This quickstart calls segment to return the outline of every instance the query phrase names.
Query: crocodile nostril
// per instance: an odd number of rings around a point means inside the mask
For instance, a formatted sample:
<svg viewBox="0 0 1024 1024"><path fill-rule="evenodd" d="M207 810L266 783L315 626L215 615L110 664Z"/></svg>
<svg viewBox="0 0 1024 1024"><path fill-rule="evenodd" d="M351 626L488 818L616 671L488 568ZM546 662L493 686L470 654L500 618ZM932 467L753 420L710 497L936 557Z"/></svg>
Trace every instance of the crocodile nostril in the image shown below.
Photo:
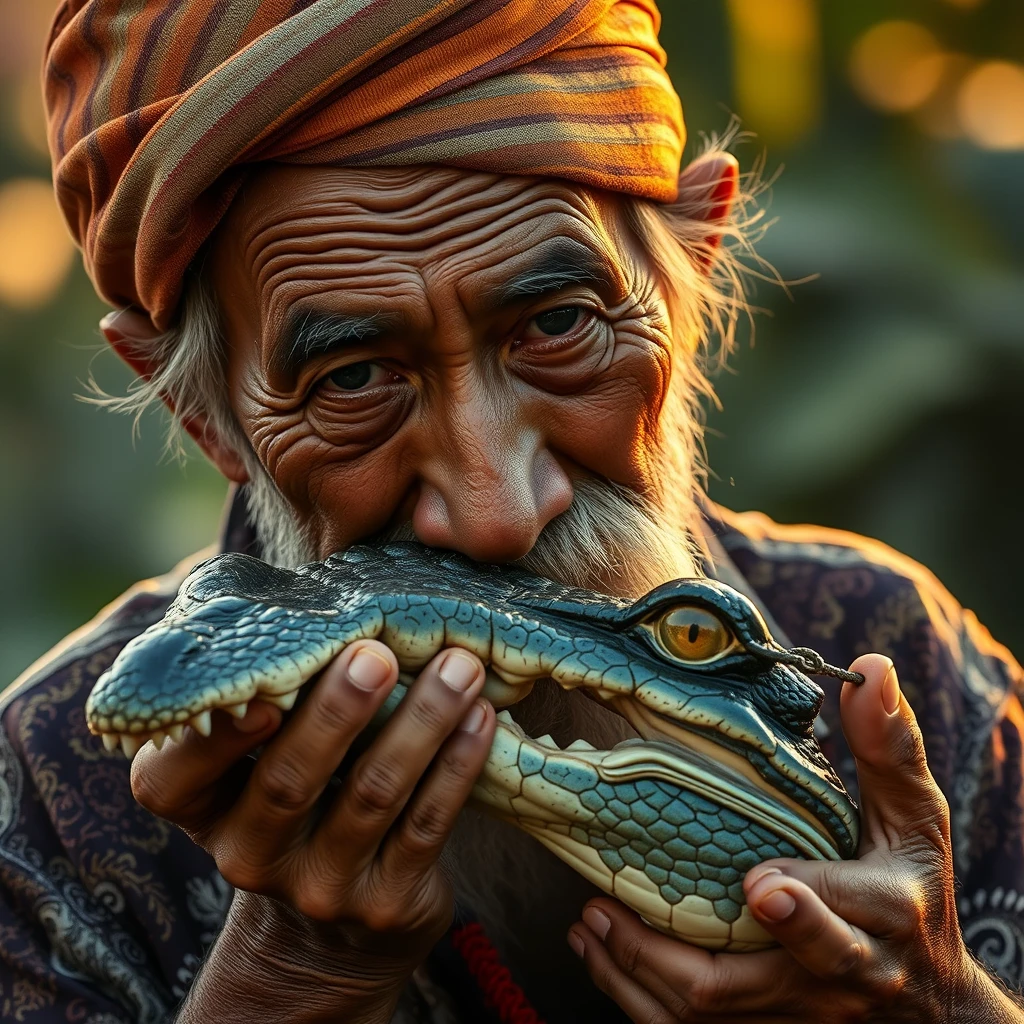
<svg viewBox="0 0 1024 1024"><path fill-rule="evenodd" d="M810 734L824 699L824 691L812 680L797 670L787 665L776 665L765 674L763 687L760 691L761 698L774 719L790 728L797 734Z"/></svg>

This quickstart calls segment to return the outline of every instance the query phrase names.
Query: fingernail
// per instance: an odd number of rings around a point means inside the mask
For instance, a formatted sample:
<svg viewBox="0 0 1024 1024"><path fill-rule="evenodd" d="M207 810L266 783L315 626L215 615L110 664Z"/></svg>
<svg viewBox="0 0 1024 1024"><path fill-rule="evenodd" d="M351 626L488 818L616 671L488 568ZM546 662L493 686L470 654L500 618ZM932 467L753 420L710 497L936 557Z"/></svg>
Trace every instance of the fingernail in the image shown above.
<svg viewBox="0 0 1024 1024"><path fill-rule="evenodd" d="M458 651L451 651L440 665L439 674L443 682L454 691L461 692L465 691L477 677L478 670L476 662L470 656Z"/></svg>
<svg viewBox="0 0 1024 1024"><path fill-rule="evenodd" d="M883 707L887 715L892 716L896 713L900 705L901 695L898 678L895 667L890 667L881 688L881 696Z"/></svg>
<svg viewBox="0 0 1024 1024"><path fill-rule="evenodd" d="M788 892L782 889L775 889L758 901L757 910L765 917L776 922L782 922L791 916L796 907L796 901Z"/></svg>
<svg viewBox="0 0 1024 1024"><path fill-rule="evenodd" d="M240 719L232 718L233 725L238 731L248 734L254 734L265 728L269 721L270 709L264 702L256 700L251 703L245 715Z"/></svg>
<svg viewBox="0 0 1024 1024"><path fill-rule="evenodd" d="M763 869L756 867L749 870L744 880L748 888L760 881L760 880L773 874L777 874L781 875L782 871L776 867L771 867Z"/></svg>
<svg viewBox="0 0 1024 1024"><path fill-rule="evenodd" d="M577 956L583 958L585 949L584 943L580 936L575 931L570 931L567 936L567 940L571 948Z"/></svg>
<svg viewBox="0 0 1024 1024"><path fill-rule="evenodd" d="M361 648L349 664L347 673L349 681L357 688L370 693L383 685L391 673L392 666L386 658L371 648Z"/></svg>
<svg viewBox="0 0 1024 1024"><path fill-rule="evenodd" d="M597 936L603 942L610 928L611 920L603 911L595 907L588 907L583 913L582 917L584 921Z"/></svg>
<svg viewBox="0 0 1024 1024"><path fill-rule="evenodd" d="M486 719L486 710L481 701L477 701L471 707L460 724L460 729L468 733L479 733Z"/></svg>

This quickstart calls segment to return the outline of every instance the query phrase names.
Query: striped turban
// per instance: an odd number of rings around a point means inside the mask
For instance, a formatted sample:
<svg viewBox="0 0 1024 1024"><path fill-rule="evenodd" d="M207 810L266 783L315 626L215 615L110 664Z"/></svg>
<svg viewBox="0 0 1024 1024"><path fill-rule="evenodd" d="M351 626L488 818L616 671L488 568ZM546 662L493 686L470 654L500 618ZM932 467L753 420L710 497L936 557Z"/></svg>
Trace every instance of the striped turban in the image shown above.
<svg viewBox="0 0 1024 1024"><path fill-rule="evenodd" d="M57 195L99 294L114 305L136 305L162 330L172 323L185 269L216 226L252 165L263 162L356 166L438 164L500 173L553 176L663 202L675 198L684 131L679 103L664 69L665 57L656 37L660 19L654 0L66 0L59 8L47 48L45 90Z"/></svg>

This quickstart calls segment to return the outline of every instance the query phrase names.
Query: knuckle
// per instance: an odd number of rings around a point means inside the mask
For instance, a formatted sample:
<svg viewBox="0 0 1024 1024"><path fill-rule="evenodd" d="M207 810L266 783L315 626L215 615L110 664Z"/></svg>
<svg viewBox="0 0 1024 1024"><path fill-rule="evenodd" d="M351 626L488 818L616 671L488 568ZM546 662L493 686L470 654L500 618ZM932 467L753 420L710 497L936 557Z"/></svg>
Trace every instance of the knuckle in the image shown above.
<svg viewBox="0 0 1024 1024"><path fill-rule="evenodd" d="M647 1019L653 1024L679 1024L680 1020L684 1019L681 1014L677 1014L669 1008L659 1006ZM684 1008L683 1013L687 1012Z"/></svg>
<svg viewBox="0 0 1024 1024"><path fill-rule="evenodd" d="M255 893L262 893L265 883L262 872L255 868L247 858L232 852L218 854L215 860L218 870L228 884L235 889Z"/></svg>
<svg viewBox="0 0 1024 1024"><path fill-rule="evenodd" d="M704 1012L688 1003L677 993L672 993L665 996L664 1015L654 1018L659 1021L663 1021L667 1024L678 1024L683 1021L693 1021L697 1019L694 1015Z"/></svg>
<svg viewBox="0 0 1024 1024"><path fill-rule="evenodd" d="M905 853L907 857L917 863L929 867L937 863L945 863L950 854L950 834L948 816L930 814L927 808L922 808L920 813L905 821L899 832L899 849Z"/></svg>
<svg viewBox="0 0 1024 1024"><path fill-rule="evenodd" d="M167 779L151 768L147 770L135 770L134 765L130 778L132 792L135 799L142 807L161 818L173 820L175 813L180 809L174 799Z"/></svg>
<svg viewBox="0 0 1024 1024"><path fill-rule="evenodd" d="M688 1012L705 1013L720 1008L725 992L721 977L716 971L704 971L694 977L685 994L685 998L680 996L681 1009L672 1008L678 1017L682 1017Z"/></svg>
<svg viewBox="0 0 1024 1024"><path fill-rule="evenodd" d="M842 904L846 886L842 868L836 865L841 862L828 862L821 872L818 881L818 894L825 905L833 909Z"/></svg>
<svg viewBox="0 0 1024 1024"><path fill-rule="evenodd" d="M444 710L432 701L423 697L413 701L409 709L409 713L418 731L430 736L439 736L446 735L450 729L450 724Z"/></svg>
<svg viewBox="0 0 1024 1024"><path fill-rule="evenodd" d="M307 784L300 767L290 759L280 756L276 758L261 758L254 773L254 779L265 800L274 806L286 812L297 812L306 809L310 800Z"/></svg>
<svg viewBox="0 0 1024 1024"><path fill-rule="evenodd" d="M877 999L886 1003L890 1003L898 998L906 987L909 979L907 970L897 963L890 961L880 967L874 972L873 987Z"/></svg>
<svg viewBox="0 0 1024 1024"><path fill-rule="evenodd" d="M473 765L466 756L449 749L442 755L439 764L440 771L451 780L459 784L467 783L473 781L479 773L479 768Z"/></svg>
<svg viewBox="0 0 1024 1024"><path fill-rule="evenodd" d="M901 882L902 893L898 903L900 910L899 918L903 933L908 936L914 936L922 931L929 917L929 909L932 904L932 895L929 891L929 887L919 879L911 877Z"/></svg>
<svg viewBox="0 0 1024 1024"><path fill-rule="evenodd" d="M449 831L449 819L441 805L435 801L431 800L411 808L406 819L406 835L405 845L413 851L422 852L442 847Z"/></svg>
<svg viewBox="0 0 1024 1024"><path fill-rule="evenodd" d="M337 901L321 886L307 884L294 894L292 901L293 908L306 918L321 923L331 923L339 917Z"/></svg>
<svg viewBox="0 0 1024 1024"><path fill-rule="evenodd" d="M379 817L392 811L399 799L400 791L400 779L398 769L380 756L363 762L356 766L351 775L350 788L351 797L356 807L361 814L372 817Z"/></svg>
<svg viewBox="0 0 1024 1024"><path fill-rule="evenodd" d="M801 946L812 948L817 947L819 943L829 940L829 933L832 929L832 921L827 912L814 913L813 918L799 932L798 942Z"/></svg>
<svg viewBox="0 0 1024 1024"><path fill-rule="evenodd" d="M846 977L857 971L861 966L864 960L864 949L860 941L855 940L838 952L828 970L828 974L832 977L838 979Z"/></svg>
<svg viewBox="0 0 1024 1024"><path fill-rule="evenodd" d="M397 906L390 902L375 902L367 907L361 916L363 925L372 932L380 934L388 934L402 931L405 923L404 916Z"/></svg>
<svg viewBox="0 0 1024 1024"><path fill-rule="evenodd" d="M927 769L926 754L921 730L915 723L910 727L899 732L894 742L893 754L897 763L910 767L916 773L922 773L931 776Z"/></svg>
<svg viewBox="0 0 1024 1024"><path fill-rule="evenodd" d="M595 964L591 963L589 966L591 977L596 987L606 994L614 998L614 993L616 989L616 983L617 979L615 970L610 963L605 963Z"/></svg>
<svg viewBox="0 0 1024 1024"><path fill-rule="evenodd" d="M356 730L357 723L354 721L353 710L341 688L336 686L321 687L317 694L316 719L317 725L323 732L345 736Z"/></svg>
<svg viewBox="0 0 1024 1024"><path fill-rule="evenodd" d="M627 936L622 942L618 950L617 960L624 971L628 974L632 974L642 965L646 958L646 944L642 936Z"/></svg>

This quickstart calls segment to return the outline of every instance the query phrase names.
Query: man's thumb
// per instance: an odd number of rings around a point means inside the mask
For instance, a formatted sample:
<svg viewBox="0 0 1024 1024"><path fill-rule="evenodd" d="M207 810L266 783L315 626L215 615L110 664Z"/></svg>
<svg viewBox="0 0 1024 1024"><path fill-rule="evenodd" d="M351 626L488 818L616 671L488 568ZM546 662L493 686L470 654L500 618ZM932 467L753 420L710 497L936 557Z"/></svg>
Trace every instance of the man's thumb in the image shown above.
<svg viewBox="0 0 1024 1024"><path fill-rule="evenodd" d="M879 827L888 836L894 831L905 838L945 822L948 817L947 805L928 768L922 736L913 711L901 693L895 666L889 659L875 653L858 658L850 668L866 676L862 686L845 683L841 697L842 724L850 748L856 760L865 830L876 837Z"/></svg>

